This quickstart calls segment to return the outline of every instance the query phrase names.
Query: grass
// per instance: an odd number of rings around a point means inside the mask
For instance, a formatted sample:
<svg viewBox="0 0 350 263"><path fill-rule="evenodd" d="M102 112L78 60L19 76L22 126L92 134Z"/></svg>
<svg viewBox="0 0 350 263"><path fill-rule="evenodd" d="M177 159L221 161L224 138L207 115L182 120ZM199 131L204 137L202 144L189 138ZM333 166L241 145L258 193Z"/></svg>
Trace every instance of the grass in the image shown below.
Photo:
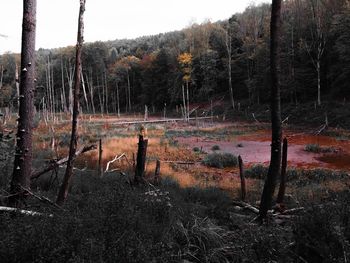
<svg viewBox="0 0 350 263"><path fill-rule="evenodd" d="M305 151L315 153L329 153L336 152L336 149L333 147L325 147L321 146L318 144L307 144L304 149Z"/></svg>
<svg viewBox="0 0 350 263"><path fill-rule="evenodd" d="M54 214L54 218L0 214L0 254L1 262L113 262L117 260L121 262L304 262L344 262L350 255L350 226L348 201L350 196L348 191L349 175L345 172L320 169L306 170L290 168L287 173L287 195L296 202L285 202L291 208L303 204L307 209L295 219L287 220L280 225L271 220L268 226L261 226L250 223L255 216L245 211L237 212L232 204L232 197L238 197L240 184L237 169L211 169L237 165L237 159L234 155L213 153L204 156L203 162L206 166L169 163L161 162L161 184L156 188L147 185L131 186L128 182L133 174L127 162L115 164L127 174L108 173L102 178L96 177L94 170L98 155L96 151L87 154L75 164L82 168L87 160L89 169L85 171L74 170L74 176L64 211L59 211L32 198L28 202L28 209ZM185 149L172 144L170 138L163 135L170 130L156 126L149 129L148 161L146 166L148 179L153 177L155 166L154 159L198 162L203 155L192 149ZM136 126L127 129L90 125L92 129L91 134L83 135L85 143L104 135L104 159L109 160L125 151L130 161L137 147ZM254 165L246 169L248 201L255 205L260 199L263 183L268 167L261 165ZM0 147L0 168L3 172L0 181L3 190L7 189L12 167L13 145L9 143ZM59 183L49 173L33 182L32 190L55 201ZM55 153L41 149L35 153L34 167L39 167ZM221 138L227 135L220 129L208 129L200 132L206 136ZM65 139L67 131L63 125L56 129L58 137ZM37 138L48 131L39 124L36 133ZM61 182L64 169L60 169L57 177ZM49 137L42 141L49 142ZM67 154L61 149L60 154Z"/></svg>

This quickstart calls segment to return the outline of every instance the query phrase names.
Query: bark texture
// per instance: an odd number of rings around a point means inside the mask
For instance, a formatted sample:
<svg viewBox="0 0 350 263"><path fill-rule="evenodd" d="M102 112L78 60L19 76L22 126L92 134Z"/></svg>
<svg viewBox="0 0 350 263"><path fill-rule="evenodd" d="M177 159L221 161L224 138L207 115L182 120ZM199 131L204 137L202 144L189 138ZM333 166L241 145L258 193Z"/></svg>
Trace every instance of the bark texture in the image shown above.
<svg viewBox="0 0 350 263"><path fill-rule="evenodd" d="M32 168L32 124L34 107L33 104L35 81L35 48L36 26L36 0L24 0L23 5L22 43L21 50L21 67L19 91L19 112L18 125L14 166L10 189L12 196L9 200L9 206L20 206L25 197L25 192L23 192L22 187L29 188Z"/></svg>
<svg viewBox="0 0 350 263"><path fill-rule="evenodd" d="M74 81L75 79L74 87L73 108L72 127L69 154L65 175L61 186L58 195L56 202L60 206L64 204L68 194L69 185L73 174L73 164L77 147L78 133L78 126L79 104L79 98L81 78L81 57L83 41L84 21L84 16L85 6L86 0L80 0L80 5L78 25L78 32L76 50L76 67Z"/></svg>
<svg viewBox="0 0 350 263"><path fill-rule="evenodd" d="M271 155L271 160L261 199L259 213L259 219L262 220L266 218L268 210L271 208L273 195L275 190L276 180L280 172L281 156L281 140L282 136L281 119L280 91L279 82L279 41L281 29L281 8L282 0L272 0L271 20L270 31L271 31L270 50L271 86L271 116L272 132Z"/></svg>

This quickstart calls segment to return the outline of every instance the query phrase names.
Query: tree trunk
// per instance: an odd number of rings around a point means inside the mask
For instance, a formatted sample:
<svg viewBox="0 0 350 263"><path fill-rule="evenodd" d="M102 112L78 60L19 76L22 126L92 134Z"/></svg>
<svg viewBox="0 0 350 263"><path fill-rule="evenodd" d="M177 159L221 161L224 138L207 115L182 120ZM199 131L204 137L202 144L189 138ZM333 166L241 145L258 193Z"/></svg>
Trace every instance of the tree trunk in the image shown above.
<svg viewBox="0 0 350 263"><path fill-rule="evenodd" d="M244 201L245 201L246 195L246 183L244 174L243 163L241 156L239 154L238 158L239 168L241 184L241 200Z"/></svg>
<svg viewBox="0 0 350 263"><path fill-rule="evenodd" d="M64 74L63 65L63 61L61 57L61 77L62 93L62 110L65 112L69 111L67 109L67 105L65 91Z"/></svg>
<svg viewBox="0 0 350 263"><path fill-rule="evenodd" d="M131 90L130 83L129 72L127 68L127 76L128 92L128 103L129 111L131 111Z"/></svg>
<svg viewBox="0 0 350 263"><path fill-rule="evenodd" d="M79 94L81 79L81 55L83 42L83 38L84 22L83 17L85 9L85 4L86 0L80 0L80 5L78 27L78 32L76 50L76 69L75 73L74 94L73 110L72 127L70 146L69 153L69 157L65 174L56 202L60 206L64 204L68 194L69 184L73 174L73 164L77 146L77 141L78 137L77 130L78 125L79 105Z"/></svg>
<svg viewBox="0 0 350 263"><path fill-rule="evenodd" d="M72 115L73 113L73 75L75 71L75 68L72 68L72 67L69 62L69 66L68 70L66 67L66 72L68 81L69 89L69 111Z"/></svg>
<svg viewBox="0 0 350 263"><path fill-rule="evenodd" d="M88 100L87 95L85 84L83 73L81 70L81 77L83 90L84 100L85 98L86 110L88 112L90 112Z"/></svg>
<svg viewBox="0 0 350 263"><path fill-rule="evenodd" d="M234 98L233 92L232 81L232 60L231 56L232 51L231 42L231 37L229 33L230 32L226 32L226 47L228 59L228 75L229 89L231 105L234 111L235 107Z"/></svg>
<svg viewBox="0 0 350 263"><path fill-rule="evenodd" d="M116 89L117 103L117 109L118 119L120 116L120 105L119 94L119 90L118 81L116 84Z"/></svg>
<svg viewBox="0 0 350 263"><path fill-rule="evenodd" d="M186 82L186 87L187 103L187 120L189 123L190 115L190 106L189 102L190 104L189 99L189 84L187 80Z"/></svg>
<svg viewBox="0 0 350 263"><path fill-rule="evenodd" d="M318 90L317 97L317 103L319 107L321 104L321 73L320 62L320 58L317 58L317 63L316 61L317 67L317 88L318 86L317 92Z"/></svg>
<svg viewBox="0 0 350 263"><path fill-rule="evenodd" d="M108 105L109 100L108 95L108 89L107 76L106 72L104 72L105 84L105 95L106 99L105 100L105 105L106 113L108 116L109 112L108 107L109 103Z"/></svg>
<svg viewBox="0 0 350 263"><path fill-rule="evenodd" d="M1 76L0 74L0 90L1 90L3 83L3 76L4 70L3 65L1 65L0 72Z"/></svg>
<svg viewBox="0 0 350 263"><path fill-rule="evenodd" d="M146 160L146 156L147 150L148 140L146 139L144 139L143 135L139 135L139 139L137 157L136 162L135 179L135 183L139 183L141 182L143 177L144 177L144 173Z"/></svg>
<svg viewBox="0 0 350 263"><path fill-rule="evenodd" d="M187 110L186 110L187 108L186 103L185 92L184 85L182 85L182 90L183 102L184 118L185 122L187 118Z"/></svg>
<svg viewBox="0 0 350 263"><path fill-rule="evenodd" d="M19 78L18 67L16 63L15 81L16 83L17 101L18 110L20 106L20 101L19 103L20 97L20 85Z"/></svg>
<svg viewBox="0 0 350 263"><path fill-rule="evenodd" d="M13 173L10 188L11 197L9 199L9 205L19 207L26 196L21 187L30 188L30 181L32 169L32 135L33 105L35 81L35 51L36 17L36 0L28 0L23 2L23 13L22 36L21 59L20 93L18 128L16 138L16 149Z"/></svg>
<svg viewBox="0 0 350 263"><path fill-rule="evenodd" d="M280 203L279 204L283 203L284 195L285 195L286 181L287 160L288 152L288 143L287 138L284 138L283 142L282 155L282 164L280 180L280 184L277 198L276 203Z"/></svg>
<svg viewBox="0 0 350 263"><path fill-rule="evenodd" d="M266 181L265 182L260 204L259 215L259 220L265 219L267 215L267 212L270 208L272 203L272 199L275 189L276 179L280 172L281 154L281 138L282 136L281 119L280 90L279 85L279 40L281 28L281 8L282 0L272 0L271 23L270 27L271 33L270 57L271 77L271 114L272 132L271 155L271 159Z"/></svg>

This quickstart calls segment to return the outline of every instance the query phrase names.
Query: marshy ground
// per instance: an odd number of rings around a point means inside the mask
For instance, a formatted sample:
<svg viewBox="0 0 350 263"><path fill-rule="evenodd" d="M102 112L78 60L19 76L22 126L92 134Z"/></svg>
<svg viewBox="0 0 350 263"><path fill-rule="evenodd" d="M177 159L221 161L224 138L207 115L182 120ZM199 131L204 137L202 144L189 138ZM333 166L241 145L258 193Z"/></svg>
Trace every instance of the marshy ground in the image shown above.
<svg viewBox="0 0 350 263"><path fill-rule="evenodd" d="M97 176L98 150L92 151L80 156L75 163L75 173L65 209L61 211L32 199L28 200L28 209L54 214L54 219L1 215L1 232L4 238L0 246L0 253L10 259L3 262L46 260L54 257L56 262L85 261L113 262L117 258L124 262L263 262L271 260L279 262L345 262L349 254L349 183L349 133L345 130L328 129L321 135L315 135L312 128L285 127L284 134L289 140L289 152L285 209L304 208L300 213L281 219L271 217L268 226L261 226L251 222L257 215L236 205L234 201L240 199L240 181L236 158L238 154L243 158L247 183L247 202L258 207L269 159L269 125L261 123L236 123L204 121L187 123L175 122L160 124L146 124L148 143L146 177L152 184L156 159L161 161L161 184L154 186L129 186L134 174L132 165L133 155L137 150L137 137L140 125L119 125L122 120L112 116L96 116L91 118L84 116L80 120L79 135L79 145L95 144L102 138L103 146L103 167L117 155L125 154L127 158L112 164L111 169L117 171L105 173L102 178ZM70 135L70 121L63 121L56 124L38 122L34 134L34 168L40 170L52 159L57 159L67 155ZM33 182L32 190L54 200L64 171L64 166L55 172L46 174ZM3 173L1 181L4 195L11 172L12 159L9 153L2 158L1 166ZM13 143L10 139L2 149L11 154ZM26 251L14 258L15 251L26 246ZM230 154L226 163L220 157L225 154ZM133 117L124 120L137 120Z"/></svg>

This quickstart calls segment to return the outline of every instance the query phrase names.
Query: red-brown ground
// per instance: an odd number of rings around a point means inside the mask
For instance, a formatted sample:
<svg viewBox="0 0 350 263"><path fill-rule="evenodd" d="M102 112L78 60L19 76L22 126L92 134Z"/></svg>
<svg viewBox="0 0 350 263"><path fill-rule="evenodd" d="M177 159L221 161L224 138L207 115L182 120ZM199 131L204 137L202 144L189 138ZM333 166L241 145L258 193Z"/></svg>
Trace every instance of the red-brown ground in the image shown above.
<svg viewBox="0 0 350 263"><path fill-rule="evenodd" d="M288 140L288 165L290 166L308 168L325 168L350 170L350 141L341 141L331 137L301 133L297 134L288 131L284 133ZM241 156L245 163L251 164L255 163L268 164L270 159L270 132L265 130L252 134L239 136L233 141L223 141L213 140L201 137L182 137L176 138L180 144L184 145L190 148L197 147L208 153L213 151L211 149L214 145L218 145L221 149L216 152L226 152ZM333 153L325 154L308 152L304 150L306 144L317 144L323 147L333 147L336 151Z"/></svg>

